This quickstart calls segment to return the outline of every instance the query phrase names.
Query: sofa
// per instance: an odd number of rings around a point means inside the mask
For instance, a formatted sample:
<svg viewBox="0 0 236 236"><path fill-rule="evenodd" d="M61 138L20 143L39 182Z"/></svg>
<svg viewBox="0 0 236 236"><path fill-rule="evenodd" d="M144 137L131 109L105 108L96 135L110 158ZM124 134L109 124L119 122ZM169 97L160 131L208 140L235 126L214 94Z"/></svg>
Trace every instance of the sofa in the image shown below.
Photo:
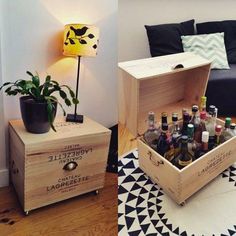
<svg viewBox="0 0 236 236"><path fill-rule="evenodd" d="M213 34L223 32L224 34L224 40L227 64L229 69L211 69L206 93L208 106L212 104L218 107L219 115L228 116L236 115L236 20L204 22L194 25L195 21L193 20L171 24L153 25L151 26L145 25L148 38L151 56L159 56L183 52L184 48L181 40L182 36L190 35L202 35Z"/></svg>

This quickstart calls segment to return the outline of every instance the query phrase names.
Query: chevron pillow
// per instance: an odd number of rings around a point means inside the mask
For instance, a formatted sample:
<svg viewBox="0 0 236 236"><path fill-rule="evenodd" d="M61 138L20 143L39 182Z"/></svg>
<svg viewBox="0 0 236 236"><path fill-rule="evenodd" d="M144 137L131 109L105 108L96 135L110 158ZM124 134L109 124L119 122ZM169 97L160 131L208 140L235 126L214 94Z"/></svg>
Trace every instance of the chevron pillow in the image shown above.
<svg viewBox="0 0 236 236"><path fill-rule="evenodd" d="M212 62L211 67L213 69L230 69L228 62L227 57L224 40L224 33L215 33L213 34L205 34L199 35L185 36L181 36L184 51L187 52L192 52L205 58Z"/></svg>

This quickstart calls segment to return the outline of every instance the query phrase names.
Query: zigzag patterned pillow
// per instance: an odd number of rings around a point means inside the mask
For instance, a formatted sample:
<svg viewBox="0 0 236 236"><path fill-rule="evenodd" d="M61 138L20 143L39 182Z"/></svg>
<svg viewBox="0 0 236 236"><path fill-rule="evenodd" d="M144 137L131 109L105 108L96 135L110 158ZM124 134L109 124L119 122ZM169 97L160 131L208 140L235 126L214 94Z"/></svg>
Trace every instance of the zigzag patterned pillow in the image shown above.
<svg viewBox="0 0 236 236"><path fill-rule="evenodd" d="M212 62L211 67L213 69L230 69L227 58L226 50L224 40L224 33L215 33L213 34L205 34L199 35L185 36L181 36L184 51L187 52L192 52L205 58Z"/></svg>

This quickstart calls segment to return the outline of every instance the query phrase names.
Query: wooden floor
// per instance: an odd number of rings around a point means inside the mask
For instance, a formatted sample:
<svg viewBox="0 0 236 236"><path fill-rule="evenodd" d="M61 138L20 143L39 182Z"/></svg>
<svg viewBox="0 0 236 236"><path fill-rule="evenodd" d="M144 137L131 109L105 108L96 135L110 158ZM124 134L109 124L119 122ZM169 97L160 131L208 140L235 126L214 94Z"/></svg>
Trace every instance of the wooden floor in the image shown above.
<svg viewBox="0 0 236 236"><path fill-rule="evenodd" d="M27 216L25 216L17 200L16 195L12 187L8 187L0 188L0 236L70 236L116 236L118 231L117 228L117 174L107 173L106 178L105 188L100 191L98 197L94 193L90 193L70 199L45 207L33 211Z"/></svg>

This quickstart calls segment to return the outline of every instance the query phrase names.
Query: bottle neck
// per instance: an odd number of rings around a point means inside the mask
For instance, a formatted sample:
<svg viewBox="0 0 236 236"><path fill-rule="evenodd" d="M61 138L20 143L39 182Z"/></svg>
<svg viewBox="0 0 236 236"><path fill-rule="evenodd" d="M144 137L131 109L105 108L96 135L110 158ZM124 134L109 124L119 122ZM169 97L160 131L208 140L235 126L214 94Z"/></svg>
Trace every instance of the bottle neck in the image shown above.
<svg viewBox="0 0 236 236"><path fill-rule="evenodd" d="M204 151L208 151L208 142L202 142L202 150Z"/></svg>

